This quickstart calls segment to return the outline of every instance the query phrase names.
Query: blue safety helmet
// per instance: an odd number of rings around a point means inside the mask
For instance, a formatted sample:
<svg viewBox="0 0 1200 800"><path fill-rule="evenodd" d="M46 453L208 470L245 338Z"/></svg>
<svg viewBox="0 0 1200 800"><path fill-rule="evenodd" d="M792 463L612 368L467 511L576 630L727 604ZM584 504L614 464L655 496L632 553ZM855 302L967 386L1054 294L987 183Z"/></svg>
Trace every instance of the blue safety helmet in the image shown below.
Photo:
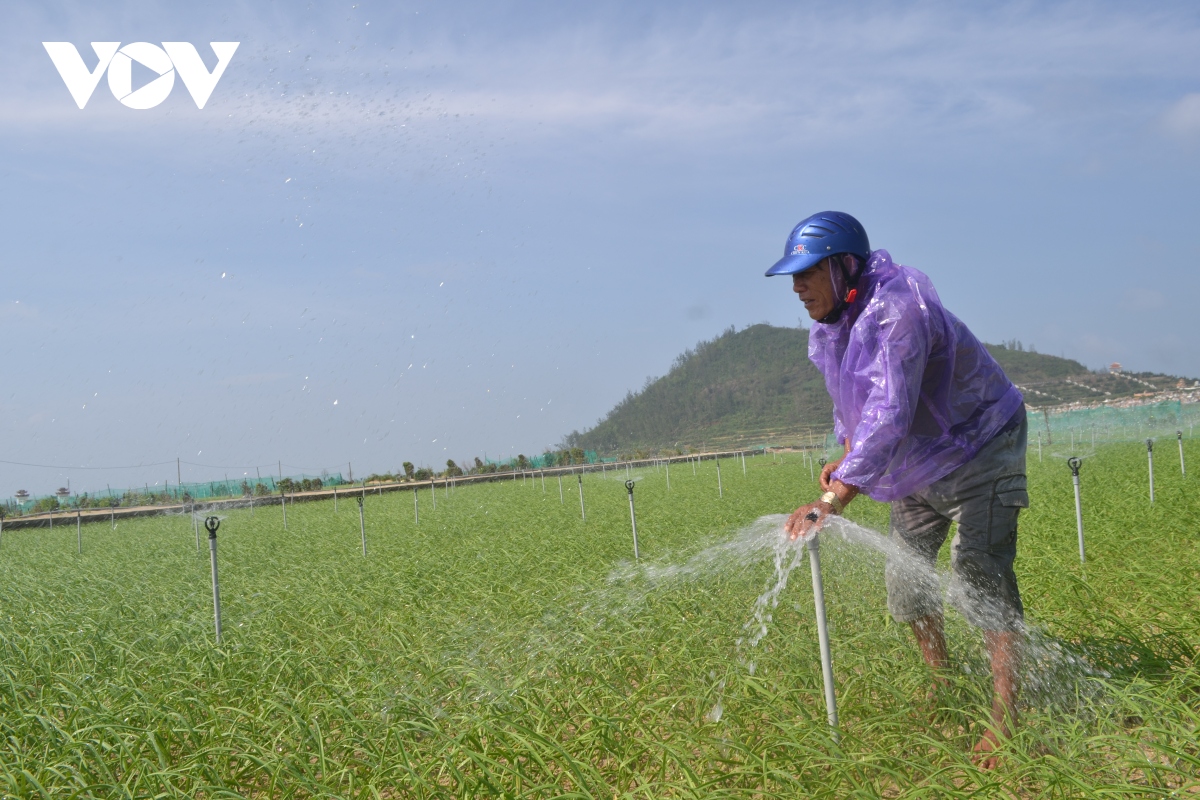
<svg viewBox="0 0 1200 800"><path fill-rule="evenodd" d="M831 255L846 253L857 255L864 265L868 260L871 252L867 235L862 225L853 217L843 212L825 211L810 216L796 225L786 242L784 256L766 272L766 276L790 275L804 271Z"/></svg>

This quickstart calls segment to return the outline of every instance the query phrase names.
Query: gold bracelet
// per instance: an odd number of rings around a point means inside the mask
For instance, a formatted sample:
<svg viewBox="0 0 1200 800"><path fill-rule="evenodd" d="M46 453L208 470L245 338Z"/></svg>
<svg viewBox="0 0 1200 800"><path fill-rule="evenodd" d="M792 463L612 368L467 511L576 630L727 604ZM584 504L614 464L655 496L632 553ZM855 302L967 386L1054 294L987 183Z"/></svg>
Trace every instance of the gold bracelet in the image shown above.
<svg viewBox="0 0 1200 800"><path fill-rule="evenodd" d="M829 491L820 496L820 501L828 504L833 508L835 513L840 514L844 510L844 505L833 491Z"/></svg>

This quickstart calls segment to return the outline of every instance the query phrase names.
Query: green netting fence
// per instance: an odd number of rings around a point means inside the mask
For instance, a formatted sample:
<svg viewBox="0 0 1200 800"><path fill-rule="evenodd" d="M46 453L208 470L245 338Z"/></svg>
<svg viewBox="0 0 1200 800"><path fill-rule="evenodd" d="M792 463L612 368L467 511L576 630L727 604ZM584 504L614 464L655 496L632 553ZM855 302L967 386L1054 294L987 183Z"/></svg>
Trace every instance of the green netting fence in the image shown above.
<svg viewBox="0 0 1200 800"><path fill-rule="evenodd" d="M1146 439L1175 438L1180 432L1186 438L1192 438L1195 426L1200 420L1200 402L1184 402L1179 399L1149 404L1123 406L1112 405L1056 411L1052 410L1030 412L1029 435L1032 442L1039 434L1044 442L1055 445L1084 442L1089 443L1142 441Z"/></svg>
<svg viewBox="0 0 1200 800"><path fill-rule="evenodd" d="M30 496L26 498L11 497L3 503L6 514L13 516L51 510L109 507L115 503L122 507L173 504L185 502L250 495L261 496L277 494L282 486L290 486L289 491L302 491L346 485L340 473L326 473L320 476L303 474L277 478L272 476L177 484L145 484L141 487L115 489L79 494Z"/></svg>

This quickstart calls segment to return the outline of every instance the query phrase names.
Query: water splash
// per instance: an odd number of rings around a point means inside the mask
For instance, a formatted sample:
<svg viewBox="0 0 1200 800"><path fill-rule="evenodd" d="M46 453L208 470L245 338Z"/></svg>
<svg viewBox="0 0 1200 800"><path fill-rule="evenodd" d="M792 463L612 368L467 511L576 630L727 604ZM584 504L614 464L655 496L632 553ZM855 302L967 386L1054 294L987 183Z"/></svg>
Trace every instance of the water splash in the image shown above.
<svg viewBox="0 0 1200 800"><path fill-rule="evenodd" d="M673 580L696 580L740 566L744 567L771 558L774 572L753 605L750 618L743 627L745 635L735 641L739 661L750 676L758 671L754 653L769 634L780 599L788 584L792 571L806 562L804 540L792 540L784 530L787 515L768 515L737 531L733 538L705 549L681 563L626 565L610 574L609 584L644 581L648 591ZM844 573L849 564L863 567L862 580L877 580L883 577L883 564L863 558L867 551L883 557L888 574L925 586L944 597L953 609L969 603L982 619L1002 619L1003 613L947 573L939 573L934 567L884 535L838 516L829 519L820 533L824 547L836 556L853 547L851 557L827 560L825 569ZM1021 625L1024 642L1022 706L1077 708L1102 698L1103 687L1095 678L1108 678L1109 674L1093 666L1082 651L1054 637L1034 625ZM981 650L962 660L959 667L964 674L989 674L990 666ZM717 724L724 715L725 679L715 685L716 701L704 719Z"/></svg>

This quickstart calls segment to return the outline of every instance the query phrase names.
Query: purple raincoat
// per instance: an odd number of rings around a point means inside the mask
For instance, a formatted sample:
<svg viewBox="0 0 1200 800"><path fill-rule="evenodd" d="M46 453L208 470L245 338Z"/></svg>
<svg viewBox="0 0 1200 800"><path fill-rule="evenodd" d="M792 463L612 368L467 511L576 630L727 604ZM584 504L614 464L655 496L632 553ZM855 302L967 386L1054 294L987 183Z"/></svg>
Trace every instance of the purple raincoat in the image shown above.
<svg viewBox="0 0 1200 800"><path fill-rule="evenodd" d="M873 251L858 284L859 296L835 324L814 324L809 339L809 357L823 375L834 406L835 431L839 444L850 438L851 449L832 476L859 489L877 501L892 501L924 488L967 462L1005 426L1025 400L990 354L961 321L943 307L928 277L915 269L895 264L886 250Z"/></svg>

